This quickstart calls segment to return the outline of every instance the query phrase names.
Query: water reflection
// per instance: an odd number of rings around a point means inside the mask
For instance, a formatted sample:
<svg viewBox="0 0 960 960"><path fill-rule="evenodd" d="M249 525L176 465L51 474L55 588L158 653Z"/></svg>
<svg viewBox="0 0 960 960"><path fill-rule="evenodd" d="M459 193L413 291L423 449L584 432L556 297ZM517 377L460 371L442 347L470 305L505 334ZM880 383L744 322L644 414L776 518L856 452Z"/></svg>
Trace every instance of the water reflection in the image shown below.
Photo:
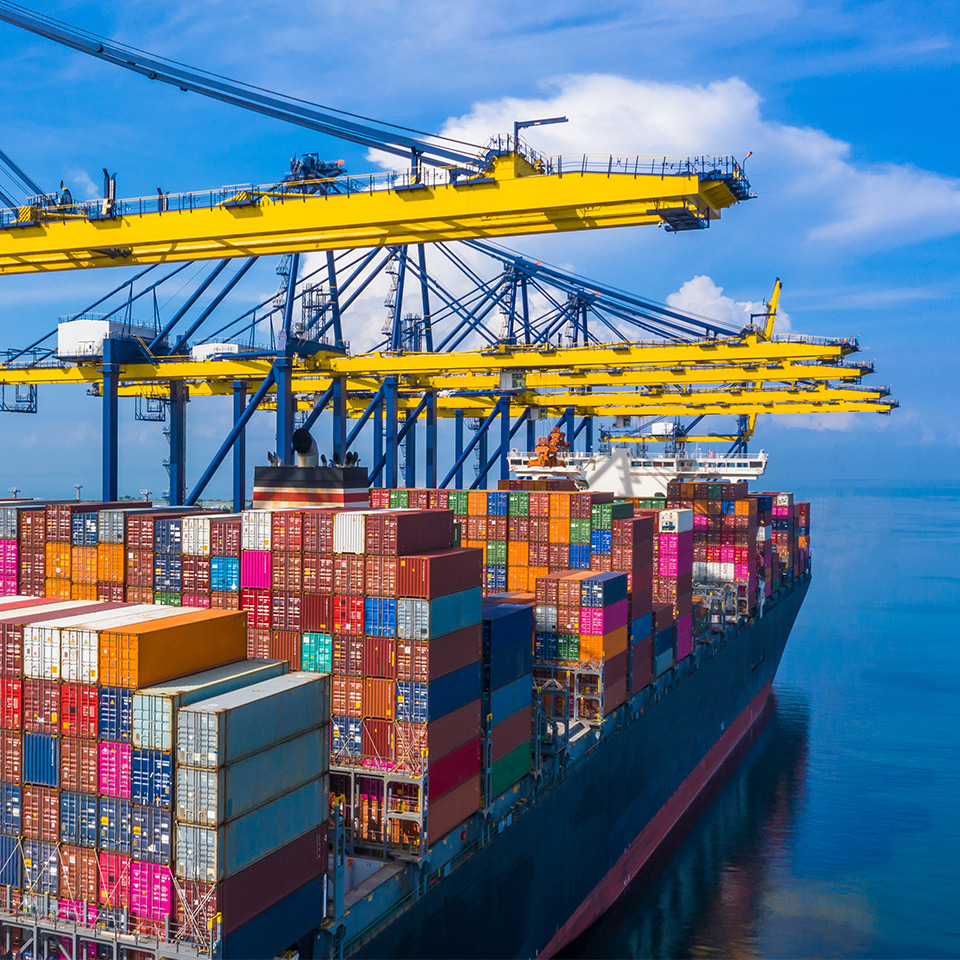
<svg viewBox="0 0 960 960"><path fill-rule="evenodd" d="M810 716L806 700L799 692L780 687L773 697L763 725L755 729L752 741L725 771L726 782L715 784L652 867L637 879L607 914L561 954L571 958L614 957L749 957L758 955L759 915L776 882L776 865L788 856L787 847L796 829L797 813L805 798Z"/></svg>

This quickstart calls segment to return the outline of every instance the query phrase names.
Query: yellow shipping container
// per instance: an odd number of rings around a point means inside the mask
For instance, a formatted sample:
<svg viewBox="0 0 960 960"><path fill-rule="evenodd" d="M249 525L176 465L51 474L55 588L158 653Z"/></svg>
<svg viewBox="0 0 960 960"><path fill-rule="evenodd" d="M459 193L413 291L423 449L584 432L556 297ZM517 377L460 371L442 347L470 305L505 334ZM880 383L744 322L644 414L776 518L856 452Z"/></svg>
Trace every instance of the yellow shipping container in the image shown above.
<svg viewBox="0 0 960 960"><path fill-rule="evenodd" d="M103 631L100 635L100 681L103 685L141 688L246 658L246 614L242 611L197 609L186 613L112 631Z"/></svg>
<svg viewBox="0 0 960 960"><path fill-rule="evenodd" d="M71 576L71 543L66 543L48 541L45 546L46 572L51 579L64 579L69 580Z"/></svg>
<svg viewBox="0 0 960 960"><path fill-rule="evenodd" d="M59 578L47 578L45 584L45 596L57 598L70 599L71 593L71 583L69 579Z"/></svg>
<svg viewBox="0 0 960 960"><path fill-rule="evenodd" d="M125 578L125 566L126 554L124 545L104 543L97 546L97 581L105 582L123 583Z"/></svg>
<svg viewBox="0 0 960 960"><path fill-rule="evenodd" d="M97 546L73 546L71 550L71 580L76 584L95 584L97 580Z"/></svg>

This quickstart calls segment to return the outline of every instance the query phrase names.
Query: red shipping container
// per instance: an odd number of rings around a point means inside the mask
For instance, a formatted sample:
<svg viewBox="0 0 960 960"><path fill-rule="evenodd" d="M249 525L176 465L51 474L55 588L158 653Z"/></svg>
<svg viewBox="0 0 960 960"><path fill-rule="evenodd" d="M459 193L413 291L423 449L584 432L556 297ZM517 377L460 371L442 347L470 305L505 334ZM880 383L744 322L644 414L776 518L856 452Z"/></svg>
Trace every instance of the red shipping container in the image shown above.
<svg viewBox="0 0 960 960"><path fill-rule="evenodd" d="M306 593L301 596L301 627L304 632L312 632L333 633L333 596L327 595Z"/></svg>
<svg viewBox="0 0 960 960"><path fill-rule="evenodd" d="M271 609L270 594L268 590L243 589L241 593L241 608L247 611L247 623L249 628L262 629L269 629L271 620Z"/></svg>
<svg viewBox="0 0 960 960"><path fill-rule="evenodd" d="M395 759L396 738L395 733L395 723L391 720L364 718L362 722L362 754L365 759L392 763Z"/></svg>
<svg viewBox="0 0 960 960"><path fill-rule="evenodd" d="M274 551L290 553L301 553L303 548L303 512L294 510L275 511L272 516L271 546Z"/></svg>
<svg viewBox="0 0 960 960"><path fill-rule="evenodd" d="M278 552L274 550L272 554L271 565L271 587L273 591L298 592L303 591L303 569L301 554Z"/></svg>
<svg viewBox="0 0 960 960"><path fill-rule="evenodd" d="M291 671L298 671L301 667L301 635L297 632L272 630L270 634L269 659L285 660L289 663Z"/></svg>
<svg viewBox="0 0 960 960"><path fill-rule="evenodd" d="M449 492L444 489L429 489L428 505L430 509L437 509L444 510L449 508ZM389 506L389 500L387 505Z"/></svg>
<svg viewBox="0 0 960 960"><path fill-rule="evenodd" d="M412 509L425 510L430 508L430 492L425 489L408 489L408 506Z"/></svg>
<svg viewBox="0 0 960 960"><path fill-rule="evenodd" d="M18 537L21 548L43 549L47 540L46 529L45 508L41 507L35 510L21 510L18 514Z"/></svg>
<svg viewBox="0 0 960 960"><path fill-rule="evenodd" d="M22 789L22 829L24 836L53 843L59 842L59 794L56 789L31 785L25 785Z"/></svg>
<svg viewBox="0 0 960 960"><path fill-rule="evenodd" d="M359 636L347 636L333 635L332 640L332 674L343 676L354 676L358 677L363 675L363 645L364 638Z"/></svg>
<svg viewBox="0 0 960 960"><path fill-rule="evenodd" d="M397 640L396 645L397 679L427 683L481 659L482 625L476 624L429 641Z"/></svg>
<svg viewBox="0 0 960 960"><path fill-rule="evenodd" d="M398 595L402 597L429 598L443 596L481 585L483 562L482 551L471 548L457 548L437 552L401 557L398 562Z"/></svg>
<svg viewBox="0 0 960 960"><path fill-rule="evenodd" d="M304 553L333 553L333 536L334 514L338 511L322 510L304 512L302 527L303 549Z"/></svg>
<svg viewBox="0 0 960 960"><path fill-rule="evenodd" d="M98 582L97 587L97 599L101 601L120 602L124 601L125 597L125 584L114 582Z"/></svg>
<svg viewBox="0 0 960 960"><path fill-rule="evenodd" d="M22 681L11 677L0 677L0 725L5 729L21 729L23 725L23 714Z"/></svg>
<svg viewBox="0 0 960 960"><path fill-rule="evenodd" d="M487 529L487 541L506 541L508 538L508 518L504 516L491 517L489 515L486 519Z"/></svg>
<svg viewBox="0 0 960 960"><path fill-rule="evenodd" d="M529 496L529 514L531 518L548 518L550 513L549 506L550 497L549 493L539 492L532 492Z"/></svg>
<svg viewBox="0 0 960 960"><path fill-rule="evenodd" d="M360 597L347 597L333 596L333 633L344 635L359 635L363 634L364 612L364 599Z"/></svg>
<svg viewBox="0 0 960 960"><path fill-rule="evenodd" d="M20 783L22 778L22 736L19 731L7 730L0 730L0 769L2 773L3 780L10 783Z"/></svg>
<svg viewBox="0 0 960 960"><path fill-rule="evenodd" d="M193 556L184 555L182 559L181 590L182 594L209 594L211 587L211 563L209 557Z"/></svg>
<svg viewBox="0 0 960 960"><path fill-rule="evenodd" d="M431 846L462 823L478 810L480 805L480 776L476 775L436 800L430 800L430 809L428 831L428 842Z"/></svg>
<svg viewBox="0 0 960 960"><path fill-rule="evenodd" d="M362 672L364 676L396 679L396 642L393 638L371 637L363 637L363 667Z"/></svg>
<svg viewBox="0 0 960 960"><path fill-rule="evenodd" d="M396 709L396 685L395 680L363 677L363 699L362 704L363 716L388 720L394 720Z"/></svg>
<svg viewBox="0 0 960 960"><path fill-rule="evenodd" d="M531 542L529 545L528 562L531 567L550 567L550 544L543 542Z"/></svg>
<svg viewBox="0 0 960 960"><path fill-rule="evenodd" d="M86 793L96 795L98 788L98 753L96 741L73 738L62 738L60 742L60 790Z"/></svg>
<svg viewBox="0 0 960 960"><path fill-rule="evenodd" d="M248 628L247 635L247 659L269 659L271 647L271 633L269 629L254 629Z"/></svg>
<svg viewBox="0 0 960 960"><path fill-rule="evenodd" d="M59 856L60 862L60 896L68 899L96 903L99 895L99 865L96 851L79 847L65 845L60 848Z"/></svg>
<svg viewBox="0 0 960 960"><path fill-rule="evenodd" d="M362 597L365 593L364 585L365 575L365 556L356 554L335 554L333 558L333 595Z"/></svg>
<svg viewBox="0 0 960 960"><path fill-rule="evenodd" d="M46 576L45 549L25 549L21 547L19 560L20 568L18 587L20 594L24 595L43 596Z"/></svg>
<svg viewBox="0 0 960 960"><path fill-rule="evenodd" d="M271 596L271 606L270 627L274 630L295 631L302 631L301 604L301 593L273 592Z"/></svg>
<svg viewBox="0 0 960 960"><path fill-rule="evenodd" d="M131 859L128 855L113 853L101 852L99 856L99 901L102 906L117 908L129 908L130 894Z"/></svg>
<svg viewBox="0 0 960 960"><path fill-rule="evenodd" d="M371 597L391 598L398 596L398 558L388 556L369 556L363 558L364 568L365 595Z"/></svg>
<svg viewBox="0 0 960 960"><path fill-rule="evenodd" d="M538 542L547 543L549 540L549 519L547 515L534 517L533 515L529 520L529 538L531 542Z"/></svg>
<svg viewBox="0 0 960 960"><path fill-rule="evenodd" d="M210 527L210 556L239 557L241 548L241 517L233 517L228 519L211 520Z"/></svg>
<svg viewBox="0 0 960 960"><path fill-rule="evenodd" d="M237 610L241 609L240 603L241 601L240 594L232 592L213 592L210 596L210 608L215 609Z"/></svg>
<svg viewBox="0 0 960 960"><path fill-rule="evenodd" d="M449 548L453 543L453 513L449 510L428 510L415 509L399 512L391 512L367 515L365 524L366 538L366 554L401 556L414 553L422 553Z"/></svg>
<svg viewBox="0 0 960 960"><path fill-rule="evenodd" d="M508 517L508 540L513 541L528 541L530 538L529 532L530 526L530 520L526 517Z"/></svg>
<svg viewBox="0 0 960 960"><path fill-rule="evenodd" d="M491 760L495 762L532 738L533 726L533 704L511 715L492 727L491 734Z"/></svg>
<svg viewBox="0 0 960 960"><path fill-rule="evenodd" d="M333 716L361 717L362 713L363 701L363 680L359 677L349 677L333 675L331 689L331 712Z"/></svg>
<svg viewBox="0 0 960 960"><path fill-rule="evenodd" d="M440 758L430 757L429 772L428 803L432 804L446 793L479 774L481 769L481 739L477 737Z"/></svg>
<svg viewBox="0 0 960 960"><path fill-rule="evenodd" d="M60 731L62 735L87 739L95 739L98 735L98 691L96 686L76 683L66 683L61 685L60 694Z"/></svg>
<svg viewBox="0 0 960 960"><path fill-rule="evenodd" d="M631 695L636 694L651 682L652 676L652 659L653 641L652 637L646 637L631 646L630 650L631 664Z"/></svg>
<svg viewBox="0 0 960 960"><path fill-rule="evenodd" d="M153 587L154 577L154 553L152 549L136 549L128 546L127 555L126 582L128 586Z"/></svg>

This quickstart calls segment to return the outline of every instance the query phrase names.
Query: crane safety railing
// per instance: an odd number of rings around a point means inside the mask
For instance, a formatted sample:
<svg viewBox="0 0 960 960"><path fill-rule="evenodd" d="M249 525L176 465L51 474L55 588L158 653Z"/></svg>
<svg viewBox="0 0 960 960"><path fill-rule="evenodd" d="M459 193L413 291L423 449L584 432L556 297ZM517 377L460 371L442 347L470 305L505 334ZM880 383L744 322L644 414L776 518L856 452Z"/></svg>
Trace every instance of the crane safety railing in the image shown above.
<svg viewBox="0 0 960 960"><path fill-rule="evenodd" d="M98 199L64 202L55 194L32 197L22 207L0 209L0 228L25 227L43 223L106 219L207 209L252 206L263 200L282 203L326 199L331 194L351 194L398 191L455 184L460 185L489 182L485 175L463 177L463 168L422 166L416 168L328 178L256 185L248 183L223 186L207 190L178 193L158 193L144 197L114 200ZM532 164L539 175L559 177L586 173L631 176L685 177L694 175L707 179L719 179L737 186L738 195L748 196L749 184L739 162L731 156L715 157L655 157L606 154L565 154L548 158L529 150Z"/></svg>

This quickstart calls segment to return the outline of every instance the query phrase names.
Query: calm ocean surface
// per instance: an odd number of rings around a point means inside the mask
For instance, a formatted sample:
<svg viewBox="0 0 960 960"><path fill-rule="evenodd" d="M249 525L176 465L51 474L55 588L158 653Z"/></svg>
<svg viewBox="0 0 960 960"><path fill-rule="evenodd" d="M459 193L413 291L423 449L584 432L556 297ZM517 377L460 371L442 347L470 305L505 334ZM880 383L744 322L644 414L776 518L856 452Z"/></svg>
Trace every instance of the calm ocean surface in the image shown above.
<svg viewBox="0 0 960 960"><path fill-rule="evenodd" d="M658 874L631 887L613 909L566 952L578 957L960 957L960 485L922 488L847 482L832 488L807 488L802 496L812 501L813 582L794 629L774 687L776 702L764 731Z"/></svg>

